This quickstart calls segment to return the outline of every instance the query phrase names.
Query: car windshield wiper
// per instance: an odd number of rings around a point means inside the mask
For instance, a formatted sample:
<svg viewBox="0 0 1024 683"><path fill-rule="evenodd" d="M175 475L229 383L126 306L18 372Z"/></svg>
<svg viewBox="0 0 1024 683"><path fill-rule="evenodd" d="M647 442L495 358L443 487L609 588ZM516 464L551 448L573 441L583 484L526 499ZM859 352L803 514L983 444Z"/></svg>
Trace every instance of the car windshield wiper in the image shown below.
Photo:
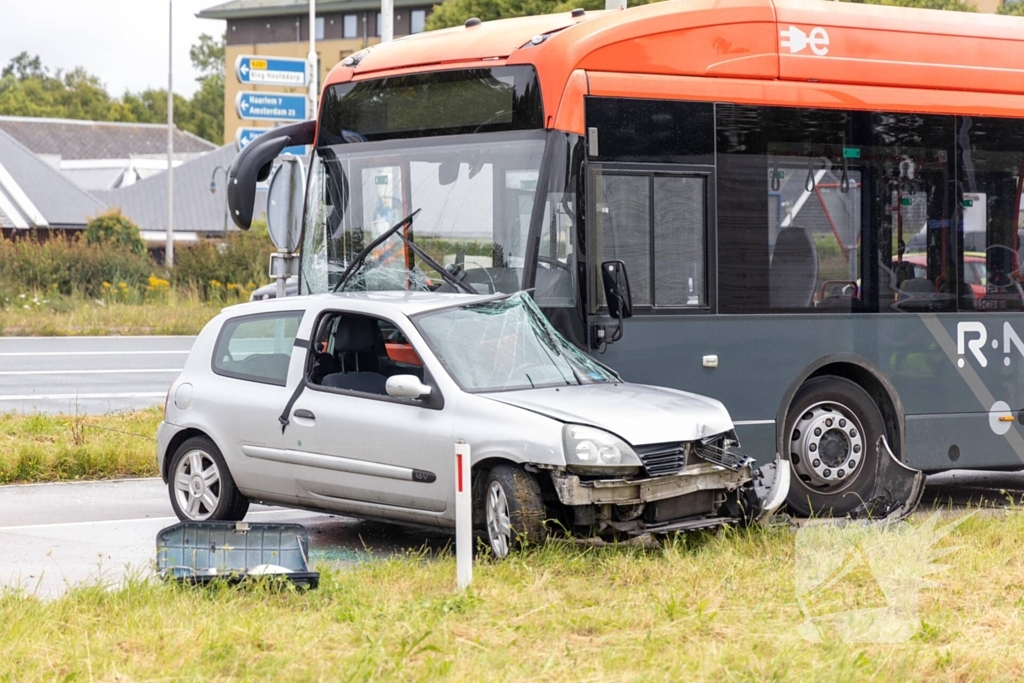
<svg viewBox="0 0 1024 683"><path fill-rule="evenodd" d="M332 291L337 292L343 287L359 265L363 263L368 255L377 247L393 235L397 235L415 254L440 274L442 278L454 287L470 294L476 294L476 291L450 274L447 270L431 258L428 254L405 235L398 232L403 226L411 224L414 217L419 213L421 209L416 209L411 213L375 239L360 251L347 267L338 283Z"/></svg>

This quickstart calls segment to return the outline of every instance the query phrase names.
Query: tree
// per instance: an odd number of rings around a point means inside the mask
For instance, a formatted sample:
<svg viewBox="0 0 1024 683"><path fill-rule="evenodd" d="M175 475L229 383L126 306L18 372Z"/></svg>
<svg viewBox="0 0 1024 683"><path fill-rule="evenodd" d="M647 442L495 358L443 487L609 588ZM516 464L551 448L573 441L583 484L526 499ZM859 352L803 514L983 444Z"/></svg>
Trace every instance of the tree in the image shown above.
<svg viewBox="0 0 1024 683"><path fill-rule="evenodd" d="M446 0L440 4L434 6L426 24L427 31L461 25L470 17L476 17L483 21L540 14L567 12L579 7L588 10L605 9L605 0ZM630 6L645 4L656 0L631 0Z"/></svg>
<svg viewBox="0 0 1024 683"><path fill-rule="evenodd" d="M870 4L905 7L956 11L965 12L977 12L977 7L973 4L964 0L842 0L859 4Z"/></svg>
<svg viewBox="0 0 1024 683"><path fill-rule="evenodd" d="M190 48L190 58L194 66L201 74L197 79L201 86L191 100L189 114L182 122L186 122L192 132L211 141L222 143L224 135L224 122L225 36L215 39L207 34L202 34L197 44Z"/></svg>
<svg viewBox="0 0 1024 683"><path fill-rule="evenodd" d="M225 71L225 37L216 39L207 34L200 34L199 43L190 48L190 58L194 67L200 72L201 76L196 79L201 81L210 76L220 75L223 79Z"/></svg>
<svg viewBox="0 0 1024 683"><path fill-rule="evenodd" d="M166 123L166 90L152 89L137 93L125 92L121 98L111 97L98 77L78 67L66 73L59 70L52 74L41 62L40 57L23 52L12 59L0 72L0 115L9 115L145 123ZM224 38L215 39L204 33L190 51L192 62L201 75L197 79L201 86L190 100L175 94L175 109L174 122L177 127L219 144L223 141L224 95Z"/></svg>
<svg viewBox="0 0 1024 683"><path fill-rule="evenodd" d="M29 78L44 78L48 75L47 70L43 68L39 56L30 57L28 53L24 51L11 60L7 66L0 73L0 77L14 76L18 81L23 81Z"/></svg>
<svg viewBox="0 0 1024 683"><path fill-rule="evenodd" d="M112 209L91 219L86 227L85 236L87 243L92 245L122 246L134 254L141 255L146 253L146 247L140 235L139 228L127 217L123 215L119 209Z"/></svg>
<svg viewBox="0 0 1024 683"><path fill-rule="evenodd" d="M997 9L997 14L1013 16L1024 16L1024 3L1020 0L1004 0L1003 4Z"/></svg>

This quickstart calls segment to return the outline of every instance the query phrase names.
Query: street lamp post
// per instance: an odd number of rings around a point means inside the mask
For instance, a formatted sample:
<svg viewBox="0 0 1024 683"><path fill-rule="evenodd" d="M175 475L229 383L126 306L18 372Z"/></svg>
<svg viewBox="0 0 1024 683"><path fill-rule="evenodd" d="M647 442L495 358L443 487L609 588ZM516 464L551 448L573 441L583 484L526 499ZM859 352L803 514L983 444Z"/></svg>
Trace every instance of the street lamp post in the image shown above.
<svg viewBox="0 0 1024 683"><path fill-rule="evenodd" d="M169 18L168 31L168 77L167 100L167 216L165 252L165 265L169 268L174 265L173 200L173 59L173 0L168 0L168 14Z"/></svg>
<svg viewBox="0 0 1024 683"><path fill-rule="evenodd" d="M212 171L210 183L210 192L215 195L217 191L217 172L222 170L224 177L224 187L226 192L228 180L228 169L221 165L217 165ZM223 232L225 236L228 230L228 210L227 199L225 195L223 204L224 208L223 223Z"/></svg>

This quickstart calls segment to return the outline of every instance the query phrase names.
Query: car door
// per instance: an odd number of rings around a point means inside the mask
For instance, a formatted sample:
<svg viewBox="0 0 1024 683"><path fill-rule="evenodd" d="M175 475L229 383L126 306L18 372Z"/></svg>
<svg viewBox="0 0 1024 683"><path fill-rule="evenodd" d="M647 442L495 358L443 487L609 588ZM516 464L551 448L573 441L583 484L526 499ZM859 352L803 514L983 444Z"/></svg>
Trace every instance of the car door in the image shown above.
<svg viewBox="0 0 1024 683"><path fill-rule="evenodd" d="M221 448L236 485L249 497L295 503L294 481L288 466L265 455L283 448L282 435L278 418L301 377L304 354L296 352L295 340L304 314L303 310L280 310L234 317L224 323L215 343L211 361L212 374L202 387L196 389L193 404L195 413L208 415L211 435Z"/></svg>
<svg viewBox="0 0 1024 683"><path fill-rule="evenodd" d="M437 524L445 515L454 472L451 409L446 411L438 387L434 383L431 396L420 399L396 399L385 394L386 375L412 374L432 385L430 372L421 366L421 355L407 340L402 324L411 325L406 318L391 320L343 311L325 313L315 329L322 330L318 344L336 364L334 387L331 374L324 380L310 373L308 387L295 402L291 414L294 427L289 426L297 491L308 505L368 517ZM358 318L373 324L373 340L359 340L343 331L346 320L350 323ZM333 325L330 316L339 320Z"/></svg>

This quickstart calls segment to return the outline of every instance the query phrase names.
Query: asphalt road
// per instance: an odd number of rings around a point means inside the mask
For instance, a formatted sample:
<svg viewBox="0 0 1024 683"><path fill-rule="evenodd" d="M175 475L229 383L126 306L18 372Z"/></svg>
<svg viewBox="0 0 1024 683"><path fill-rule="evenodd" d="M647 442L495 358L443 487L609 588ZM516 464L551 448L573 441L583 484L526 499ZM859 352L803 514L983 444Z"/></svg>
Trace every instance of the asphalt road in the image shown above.
<svg viewBox="0 0 1024 683"><path fill-rule="evenodd" d="M76 404L81 413L100 413L141 408L163 402L167 389L183 366L195 337L175 336L148 336L144 337L62 337L0 338L0 412L74 412Z"/></svg>
<svg viewBox="0 0 1024 683"><path fill-rule="evenodd" d="M152 575L155 559L155 537L160 530L178 521L172 514L165 486L158 478L116 481L29 485L0 487L0 590L16 586L45 597L55 597L77 583L100 581L114 585L126 575ZM278 521L303 524L309 532L311 563L326 560L343 565L399 551L427 548L433 551L454 541L450 534L358 521L350 518L253 505L246 520L260 522ZM1020 504L1024 493L1024 473L974 473L959 471L930 477L920 511L966 505L1004 506L1011 502Z"/></svg>
<svg viewBox="0 0 1024 683"><path fill-rule="evenodd" d="M158 478L114 481L26 485L0 487L0 589L18 587L44 597L55 597L77 583L99 581L114 585L126 575L152 575L156 557L155 542L158 531L178 522L170 506L166 487ZM324 560L345 564L406 549L439 548L452 540L448 534L363 522L349 518L253 505L246 518L250 522L286 522L303 524L309 532L311 563Z"/></svg>

